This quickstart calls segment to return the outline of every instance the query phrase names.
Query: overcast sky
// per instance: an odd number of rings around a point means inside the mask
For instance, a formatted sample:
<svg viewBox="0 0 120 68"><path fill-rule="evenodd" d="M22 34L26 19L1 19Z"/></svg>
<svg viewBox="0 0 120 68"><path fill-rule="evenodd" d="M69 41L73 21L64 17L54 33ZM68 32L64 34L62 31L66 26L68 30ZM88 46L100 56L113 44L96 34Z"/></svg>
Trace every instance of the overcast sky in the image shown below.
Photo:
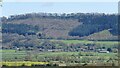
<svg viewBox="0 0 120 68"><path fill-rule="evenodd" d="M102 13L108 13L112 14L113 13L117 13L118 11L118 2L5 2L3 3L2 12L2 16L7 16L19 14L31 13L33 12L37 13L40 12L55 13L79 13L77 12L86 13L97 13L95 12Z"/></svg>

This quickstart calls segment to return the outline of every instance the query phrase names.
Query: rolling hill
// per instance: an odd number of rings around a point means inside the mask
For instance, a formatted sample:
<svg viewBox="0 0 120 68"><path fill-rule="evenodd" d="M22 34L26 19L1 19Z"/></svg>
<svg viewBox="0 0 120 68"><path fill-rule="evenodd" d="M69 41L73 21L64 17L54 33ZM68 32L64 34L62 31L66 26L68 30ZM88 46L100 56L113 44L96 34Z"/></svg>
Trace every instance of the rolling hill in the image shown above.
<svg viewBox="0 0 120 68"><path fill-rule="evenodd" d="M45 35L46 38L61 39L81 39L98 40L117 40L117 37L118 33L116 29L117 24L117 15L113 14L110 15L102 13L97 14L95 13L77 13L65 14L57 15L59 14L41 13L32 13L30 14L16 15L8 17L9 18L3 17L2 18L3 25L8 24L13 24L13 26L9 26L10 25L3 27L5 28L2 28L4 33L4 30L10 32L14 29L14 31L20 28L21 30L23 29L24 31L25 27L21 27L17 28L13 27L15 23L19 25L22 24L27 24L28 26L30 25L34 27L32 28L38 29L32 32L39 33L41 33ZM29 32L31 28L31 27L28 27ZM12 29L7 29L8 26L11 28ZM112 30L109 30L110 29ZM116 30L116 33L115 31Z"/></svg>

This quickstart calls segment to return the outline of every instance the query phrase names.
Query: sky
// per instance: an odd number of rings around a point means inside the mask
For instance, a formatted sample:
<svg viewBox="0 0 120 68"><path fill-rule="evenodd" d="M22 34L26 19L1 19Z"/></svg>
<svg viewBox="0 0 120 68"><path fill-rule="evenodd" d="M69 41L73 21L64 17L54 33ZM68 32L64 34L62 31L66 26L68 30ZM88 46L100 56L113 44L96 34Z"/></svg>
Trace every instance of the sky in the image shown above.
<svg viewBox="0 0 120 68"><path fill-rule="evenodd" d="M4 2L2 8L1 10L0 8L0 12L2 9L2 16L7 16L7 17L11 15L15 15L29 13L37 13L41 12L52 13L80 13L78 12L83 13L110 13L108 14L117 13L118 11L118 2Z"/></svg>
<svg viewBox="0 0 120 68"><path fill-rule="evenodd" d="M118 2L120 0L2 0L5 2Z"/></svg>

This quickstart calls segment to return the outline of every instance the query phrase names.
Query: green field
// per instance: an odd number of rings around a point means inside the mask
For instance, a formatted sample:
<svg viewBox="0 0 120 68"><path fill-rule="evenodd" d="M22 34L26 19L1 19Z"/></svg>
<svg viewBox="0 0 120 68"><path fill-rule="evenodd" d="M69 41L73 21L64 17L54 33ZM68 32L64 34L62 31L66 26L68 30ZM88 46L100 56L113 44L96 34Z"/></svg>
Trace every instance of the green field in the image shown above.
<svg viewBox="0 0 120 68"><path fill-rule="evenodd" d="M102 47L111 48L118 47L118 45L120 42L116 41L96 41L82 40L50 40L50 41L54 42L58 41L56 42L62 42L66 44L86 44L84 45L89 44L94 44L98 47Z"/></svg>
<svg viewBox="0 0 120 68"><path fill-rule="evenodd" d="M93 60L97 62L100 62L103 61L105 62L111 58L114 60L117 59L117 53L107 53L107 54L106 53L97 53L97 52L95 53L95 52L81 52L81 54L82 56L79 56L79 52L39 52L39 53L34 54L33 52L31 52L31 55L28 55L31 56L31 59L30 59L32 62L38 62L38 60L42 62L45 61L47 58L58 58L59 59L62 59L58 61L64 61L65 62L64 60L65 60L69 62L68 60L73 60L76 59L76 60L82 60L85 61L87 58L88 60ZM17 62L20 61L21 62L21 61L24 61L24 59L25 57L28 57L27 54L25 51L15 51L15 50L9 50L7 51L7 50L3 50L3 53L2 53L2 59L3 59L3 61L10 61L11 62L11 61L14 61L14 62L17 61ZM49 59L49 61L46 61L46 62L51 62L51 61L54 61ZM98 61L98 59L102 59ZM45 59L46 56L47 58ZM43 60L44 58L45 60ZM37 56L37 59L36 56ZM18 57L16 58L16 57ZM78 57L80 57L78 58ZM55 61L56 61L56 60ZM82 63L82 62L81 63Z"/></svg>
<svg viewBox="0 0 120 68"><path fill-rule="evenodd" d="M14 50L10 50L6 51L8 50L3 50L2 57L3 61L3 65L11 66L15 66L14 65L15 62L17 66L23 65L23 64L27 66L31 66L33 64L38 64L40 65L54 62L55 63L54 61L60 61L58 62L61 63L61 62L67 64L65 63L69 64L73 63L74 65L76 62L77 61L81 61L76 63L83 64L86 62L88 62L88 63L88 64L101 63L101 62L104 63L113 63L118 64L116 63L117 61L116 62L117 58L118 60L117 53L107 53L109 54L103 53L87 52L81 52L82 56L79 56L79 52L40 52L36 54L38 55L34 54L28 55L32 57L31 58L30 61L24 61L26 56L27 57L28 57L26 52L24 51L17 51L17 52ZM112 61L107 62L111 57L113 62L110 62ZM54 60L51 60L50 58L54 59L53 58L56 60ZM91 61L93 62L89 62L87 61ZM37 59L36 57L37 55ZM46 56L46 60L45 58ZM56 59L59 59L57 60Z"/></svg>
<svg viewBox="0 0 120 68"><path fill-rule="evenodd" d="M111 45L118 44L118 41L94 41L82 40L50 40L53 41L59 41L63 42L67 44L76 44L80 43L85 44L91 43L98 44L104 44Z"/></svg>

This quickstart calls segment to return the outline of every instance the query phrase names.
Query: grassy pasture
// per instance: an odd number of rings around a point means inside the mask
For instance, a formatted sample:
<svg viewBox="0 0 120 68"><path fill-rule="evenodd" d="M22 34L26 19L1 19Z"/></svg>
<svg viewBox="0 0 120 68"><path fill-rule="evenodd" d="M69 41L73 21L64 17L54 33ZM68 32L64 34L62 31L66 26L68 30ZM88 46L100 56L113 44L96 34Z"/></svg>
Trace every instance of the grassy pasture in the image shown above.
<svg viewBox="0 0 120 68"><path fill-rule="evenodd" d="M118 41L94 41L82 40L50 40L53 41L59 41L63 42L67 44L76 44L80 43L85 44L93 43L98 44L104 44L111 45L118 44Z"/></svg>
<svg viewBox="0 0 120 68"><path fill-rule="evenodd" d="M118 45L120 42L116 41L96 41L82 40L50 40L53 42L57 42L55 41L59 42L58 41L62 42L66 44L95 44L97 48L98 47L104 47L109 48L118 47Z"/></svg>

